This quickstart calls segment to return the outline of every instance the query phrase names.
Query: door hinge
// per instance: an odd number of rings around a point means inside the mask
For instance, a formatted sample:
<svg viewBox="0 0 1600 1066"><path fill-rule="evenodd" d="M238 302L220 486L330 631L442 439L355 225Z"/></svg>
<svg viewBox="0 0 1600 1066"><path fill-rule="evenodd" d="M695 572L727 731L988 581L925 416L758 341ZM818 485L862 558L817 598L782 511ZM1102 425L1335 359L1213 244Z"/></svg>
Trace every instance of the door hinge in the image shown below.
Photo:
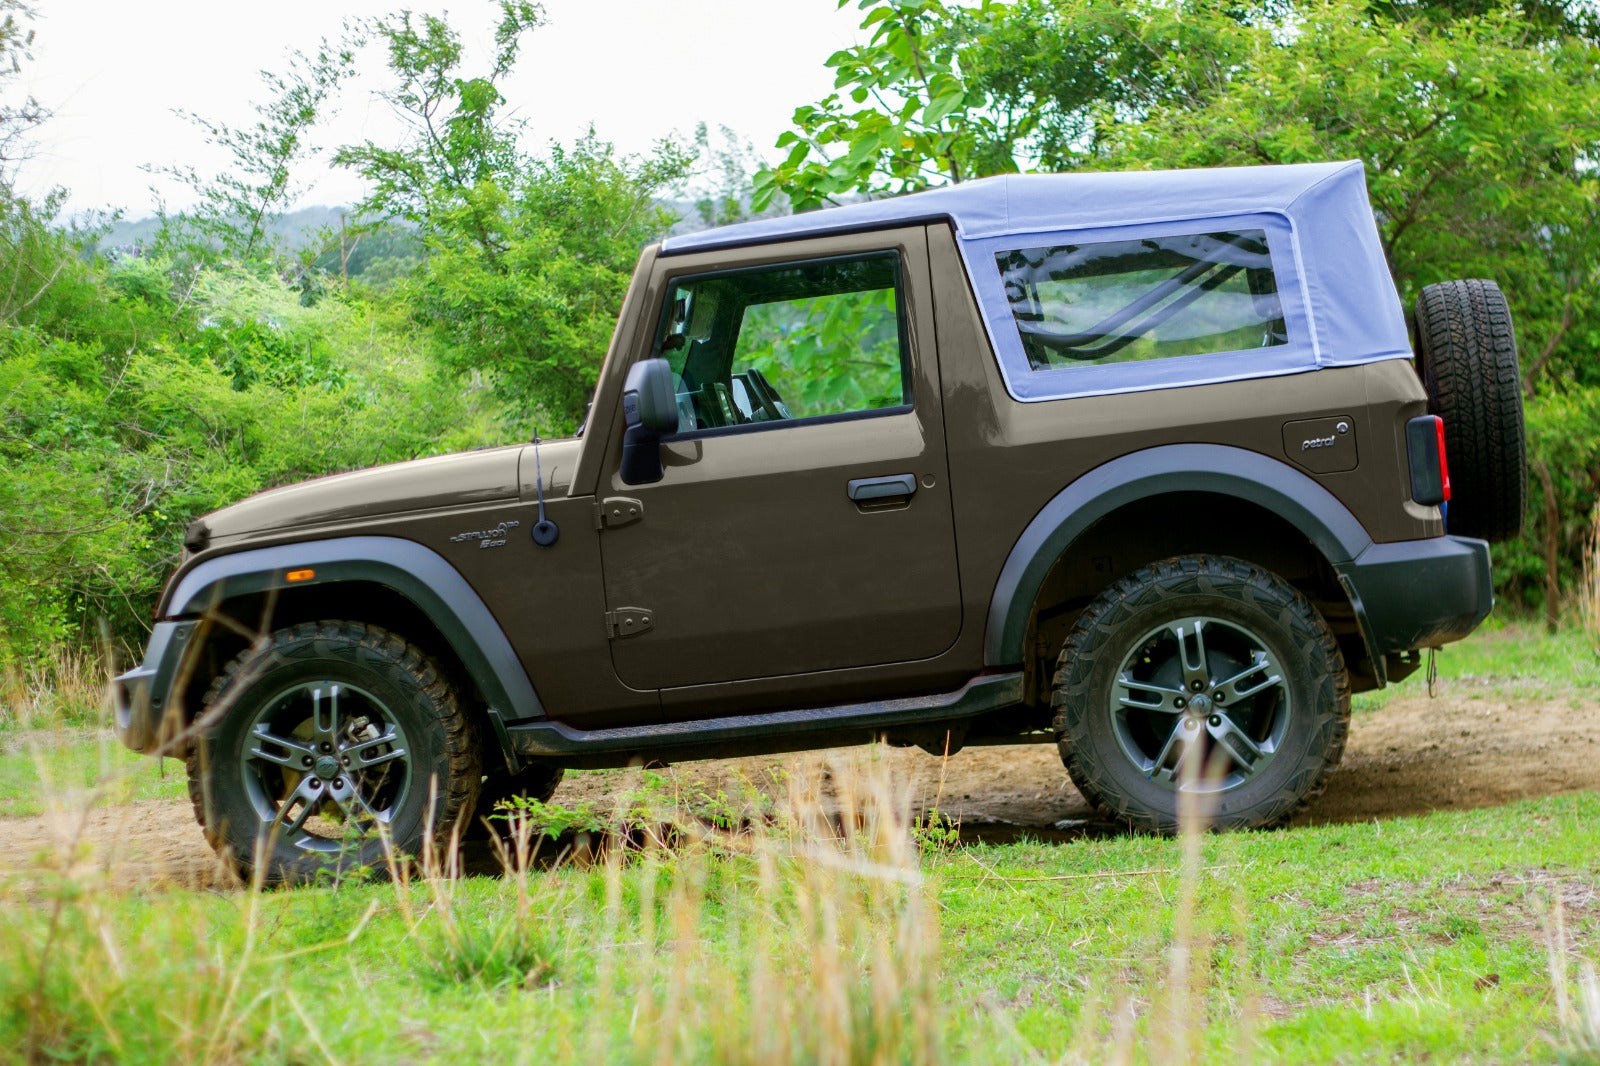
<svg viewBox="0 0 1600 1066"><path fill-rule="evenodd" d="M649 631L653 624L653 614L649 609L634 607L624 607L606 612L605 617L608 636L612 639L637 635Z"/></svg>
<svg viewBox="0 0 1600 1066"><path fill-rule="evenodd" d="M596 506L595 529L617 528L641 520L643 511L642 501L625 497L612 497L601 500Z"/></svg>

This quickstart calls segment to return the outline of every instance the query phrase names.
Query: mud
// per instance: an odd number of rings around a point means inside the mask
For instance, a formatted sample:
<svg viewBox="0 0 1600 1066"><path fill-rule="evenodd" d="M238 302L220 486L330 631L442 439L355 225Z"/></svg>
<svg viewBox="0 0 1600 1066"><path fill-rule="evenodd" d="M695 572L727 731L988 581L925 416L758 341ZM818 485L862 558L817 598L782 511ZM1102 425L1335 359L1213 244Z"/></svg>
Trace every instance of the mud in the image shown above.
<svg viewBox="0 0 1600 1066"><path fill-rule="evenodd" d="M1436 700L1413 690L1379 709L1356 715L1343 763L1329 777L1325 792L1299 824L1322 824L1388 819L1437 811L1499 806L1520 798L1600 789L1600 700L1575 694L1532 699L1511 697L1495 686L1465 680L1451 684ZM48 864L133 890L165 883L217 889L232 884L206 845L187 802L148 801L84 810L70 806L42 816L0 818L0 876ZM911 749L882 752L909 784L918 809L935 806L960 822L963 839L1004 841L1022 836L1062 841L1119 831L1099 818L1070 783L1052 745L969 748L945 760ZM820 769L847 752L826 753L680 765L667 771L675 781L713 793L738 781L770 782L774 770ZM601 802L633 783L638 771L571 774L556 795L557 803Z"/></svg>

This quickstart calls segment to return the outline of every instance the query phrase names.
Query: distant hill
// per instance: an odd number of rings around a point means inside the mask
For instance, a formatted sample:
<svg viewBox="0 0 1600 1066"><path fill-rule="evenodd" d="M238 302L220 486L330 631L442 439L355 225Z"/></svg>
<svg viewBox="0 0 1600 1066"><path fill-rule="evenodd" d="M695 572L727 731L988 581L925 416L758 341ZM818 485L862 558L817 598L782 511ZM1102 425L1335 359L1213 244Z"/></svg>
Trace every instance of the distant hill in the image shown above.
<svg viewBox="0 0 1600 1066"><path fill-rule="evenodd" d="M276 220L268 226L268 232L284 241L291 250L297 251L321 242L318 235L329 230L338 231L341 214L348 215L351 209L331 206L311 206L291 212ZM102 249L135 248L151 243L159 231L161 222L153 216L133 221L123 220L115 223L97 245Z"/></svg>
<svg viewBox="0 0 1600 1066"><path fill-rule="evenodd" d="M333 248L324 248L323 234L338 231L342 215L350 225L354 212L352 208L335 206L310 206L286 214L269 225L268 232L281 240L292 252L314 247L333 255L333 263L337 264L337 239L332 242ZM154 242L160 228L160 221L153 216L137 220L123 220L114 224L95 245L102 251L123 250L131 252ZM662 200L660 206L672 212L679 220L666 235L681 235L709 228L696 202L689 200ZM780 207L761 213L758 217L788 212ZM405 254L414 255L419 251L414 246L404 250ZM393 227L400 230L410 229L402 223ZM352 263L351 275L359 272ZM385 247L392 254L398 250Z"/></svg>

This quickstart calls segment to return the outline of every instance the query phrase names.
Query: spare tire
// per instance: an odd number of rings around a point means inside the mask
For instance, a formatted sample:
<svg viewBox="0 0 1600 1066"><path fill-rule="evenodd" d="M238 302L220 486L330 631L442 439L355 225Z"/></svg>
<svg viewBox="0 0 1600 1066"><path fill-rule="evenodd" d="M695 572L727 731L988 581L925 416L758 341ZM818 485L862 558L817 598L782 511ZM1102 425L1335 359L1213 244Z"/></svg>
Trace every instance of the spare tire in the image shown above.
<svg viewBox="0 0 1600 1066"><path fill-rule="evenodd" d="M1513 327L1507 302L1496 282L1474 278L1425 286L1417 300L1415 318L1419 343L1418 366L1433 412L1444 420L1446 450L1452 490L1447 522L1449 532L1496 542L1512 538L1521 532L1527 493L1527 480L1521 384Z"/></svg>

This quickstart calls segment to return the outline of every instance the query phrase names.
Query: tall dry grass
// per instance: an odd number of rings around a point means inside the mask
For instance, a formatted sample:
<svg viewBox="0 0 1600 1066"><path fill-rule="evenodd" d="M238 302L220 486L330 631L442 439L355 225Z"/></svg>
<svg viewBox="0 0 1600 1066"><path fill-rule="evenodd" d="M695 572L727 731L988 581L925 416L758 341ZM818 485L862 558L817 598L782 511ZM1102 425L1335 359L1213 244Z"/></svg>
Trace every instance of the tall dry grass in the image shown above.
<svg viewBox="0 0 1600 1066"><path fill-rule="evenodd" d="M585 1061L656 1063L812 1063L834 1066L941 1061L947 1024L938 1007L939 953L936 897L922 871L907 787L891 778L882 760L859 759L826 775L792 777L776 805L753 790L724 804L722 815L710 822L681 795L628 799L619 808L647 818L595 854L584 851L576 861L590 865L587 892L528 881L536 853L531 825L513 812L511 830L497 844L511 921L485 923L463 909L462 884L447 867L423 866L424 908L405 904L429 977L453 976L463 984L553 988L582 979L585 1004L555 1036L566 1054Z"/></svg>
<svg viewBox="0 0 1600 1066"><path fill-rule="evenodd" d="M1577 591L1578 610L1581 627L1595 655L1600 656L1600 500L1597 500L1591 514L1589 529L1585 541L1580 585Z"/></svg>
<svg viewBox="0 0 1600 1066"><path fill-rule="evenodd" d="M457 997L464 1028L476 1023L473 1011L501 1017L518 1002L539 1017L542 1046L573 1062L880 1064L942 1061L950 1025L940 1008L937 896L922 871L907 787L869 757L820 777L795 777L776 804L756 795L729 803L749 816L714 821L660 793L622 806L632 813L650 809L650 823L548 870L535 826L513 814L510 832L494 842L502 875L491 881L463 876L454 847L425 848L419 863L390 860L392 887L356 885L357 899L371 903L350 930L333 921L310 946L285 945L282 928L291 891L297 912L350 887L265 892L256 884L225 896L165 895L132 923L114 869L84 861L67 839L22 880L0 877L0 1044L21 1061L216 1062L347 1059L351 1053L316 1002L318 967L349 968L341 951L369 925L383 926L382 954L398 962L401 984ZM482 1052L516 1042L508 1031L483 1034Z"/></svg>
<svg viewBox="0 0 1600 1066"><path fill-rule="evenodd" d="M1552 900L1552 910L1546 940L1556 1017L1560 1032L1557 1042L1558 1051L1564 1062L1600 1065L1600 976L1591 960L1579 959L1574 978L1572 961L1573 949L1566 925L1564 909L1559 898Z"/></svg>
<svg viewBox="0 0 1600 1066"><path fill-rule="evenodd" d="M96 656L80 651L62 650L52 659L44 662L21 664L12 661L0 662L0 731L49 729L96 726L106 722L108 674Z"/></svg>

